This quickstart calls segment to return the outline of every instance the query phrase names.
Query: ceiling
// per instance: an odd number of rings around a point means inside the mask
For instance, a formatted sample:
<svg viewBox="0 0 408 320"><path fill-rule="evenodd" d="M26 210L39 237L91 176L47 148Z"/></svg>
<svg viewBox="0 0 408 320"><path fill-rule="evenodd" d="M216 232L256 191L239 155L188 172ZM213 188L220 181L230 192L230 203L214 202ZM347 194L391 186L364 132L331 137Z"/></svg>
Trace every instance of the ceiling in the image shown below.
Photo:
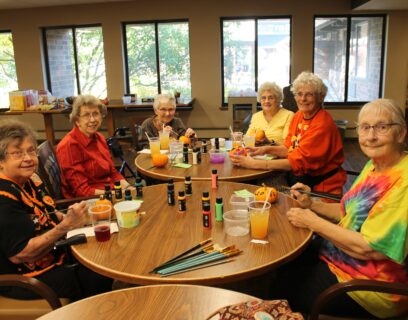
<svg viewBox="0 0 408 320"><path fill-rule="evenodd" d="M42 7L61 6L65 5L84 4L101 3L114 2L131 1L135 0L0 0L0 10L11 9L18 9L27 8ZM408 10L408 0L350 0L350 2L358 2L363 4L357 6L352 10Z"/></svg>

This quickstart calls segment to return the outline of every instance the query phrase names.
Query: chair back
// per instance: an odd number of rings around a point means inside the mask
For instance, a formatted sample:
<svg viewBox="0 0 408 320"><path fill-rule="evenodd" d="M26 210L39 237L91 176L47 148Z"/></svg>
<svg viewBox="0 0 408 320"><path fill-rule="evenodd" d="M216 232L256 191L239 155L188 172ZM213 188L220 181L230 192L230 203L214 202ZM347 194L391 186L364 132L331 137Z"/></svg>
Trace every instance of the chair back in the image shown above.
<svg viewBox="0 0 408 320"><path fill-rule="evenodd" d="M53 146L47 141L45 141L38 146L39 170L39 174L45 183L47 190L53 199L63 199L61 188L61 171L55 155Z"/></svg>

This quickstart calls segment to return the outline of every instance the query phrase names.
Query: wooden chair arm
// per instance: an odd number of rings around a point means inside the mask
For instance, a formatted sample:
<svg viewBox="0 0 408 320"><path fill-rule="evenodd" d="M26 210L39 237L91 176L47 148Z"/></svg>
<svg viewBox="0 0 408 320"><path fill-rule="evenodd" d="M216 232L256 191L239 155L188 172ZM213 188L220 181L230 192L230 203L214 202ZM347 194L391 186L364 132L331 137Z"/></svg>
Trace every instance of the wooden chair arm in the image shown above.
<svg viewBox="0 0 408 320"><path fill-rule="evenodd" d="M4 274L0 276L0 286L15 286L24 288L30 290L34 292L46 300L51 307L54 310L62 306L60 301L58 297L54 291L50 287L44 283L34 278L24 276L16 274Z"/></svg>
<svg viewBox="0 0 408 320"><path fill-rule="evenodd" d="M406 284L398 283L393 283L381 281L358 279L347 281L342 283L338 283L328 288L319 295L312 308L309 318L309 320L318 320L322 308L327 302L336 297L347 292L358 291L369 291L389 293L401 295L408 295L408 287Z"/></svg>

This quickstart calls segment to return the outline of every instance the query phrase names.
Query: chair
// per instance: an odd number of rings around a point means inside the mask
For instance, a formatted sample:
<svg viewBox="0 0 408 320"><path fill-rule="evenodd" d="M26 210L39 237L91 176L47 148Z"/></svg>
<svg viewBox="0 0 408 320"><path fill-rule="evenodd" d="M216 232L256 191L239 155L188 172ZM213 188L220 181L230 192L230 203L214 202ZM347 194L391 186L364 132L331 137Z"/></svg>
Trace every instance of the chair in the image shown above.
<svg viewBox="0 0 408 320"><path fill-rule="evenodd" d="M321 311L325 304L326 303L331 300L342 294L346 294L346 292L359 291L370 291L387 293L408 296L408 287L406 284L398 283L392 283L380 281L357 279L355 280L347 281L342 283L338 283L328 288L319 295L312 308L309 318L309 320L329 320L352 319L331 316L321 315ZM407 319L407 315L391 319L400 320Z"/></svg>
<svg viewBox="0 0 408 320"><path fill-rule="evenodd" d="M290 85L283 88L283 97L282 106L286 109L294 112L295 114L298 110L297 104L291 89L291 85Z"/></svg>
<svg viewBox="0 0 408 320"><path fill-rule="evenodd" d="M240 119L239 113L241 110L245 110L249 107L250 111L250 115L257 112L257 97L255 96L229 96L228 99L228 109L231 110L232 118L231 124L232 122L234 127L233 129L236 131L241 130L242 124L242 119Z"/></svg>
<svg viewBox="0 0 408 320"><path fill-rule="evenodd" d="M11 320L16 319L20 320L31 319L35 319L49 312L69 303L69 299L59 299L54 291L47 285L37 279L15 274L5 274L0 276L0 286L18 286L33 291L39 295L42 299L28 300L22 300L4 297L5 296L0 296L0 319L4 319Z"/></svg>
<svg viewBox="0 0 408 320"><path fill-rule="evenodd" d="M37 149L38 150L39 168L38 167L39 174L45 183L47 191L56 202L57 207L66 207L71 204L84 200L85 200L97 197L95 196L80 197L69 199L64 199L61 188L61 170L57 161L52 145L47 141L45 141L39 145Z"/></svg>

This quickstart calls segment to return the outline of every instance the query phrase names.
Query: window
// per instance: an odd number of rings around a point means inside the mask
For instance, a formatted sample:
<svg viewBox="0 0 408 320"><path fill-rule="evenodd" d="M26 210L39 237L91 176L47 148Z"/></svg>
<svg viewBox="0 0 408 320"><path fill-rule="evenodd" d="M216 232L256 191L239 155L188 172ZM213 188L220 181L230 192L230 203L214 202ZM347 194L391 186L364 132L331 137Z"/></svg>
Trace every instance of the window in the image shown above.
<svg viewBox="0 0 408 320"><path fill-rule="evenodd" d="M134 93L141 97L153 96L159 93L173 93L178 90L183 97L191 97L190 63L189 42L189 28L188 21L172 21L170 22L159 22L127 23L123 24L124 32L126 74L127 82L126 80L127 93Z"/></svg>
<svg viewBox="0 0 408 320"><path fill-rule="evenodd" d="M9 91L16 90L18 89L16 70L12 37L11 31L0 31L0 109L7 109L9 105Z"/></svg>
<svg viewBox="0 0 408 320"><path fill-rule="evenodd" d="M350 16L348 17L315 17L314 38L314 72L322 78L328 87L328 93L325 102L365 102L381 97L384 52L385 16Z"/></svg>
<svg viewBox="0 0 408 320"><path fill-rule="evenodd" d="M91 94L100 98L106 97L107 93L102 28L99 26L86 26L80 27L46 28L43 32L47 64L48 89L57 97L66 97L81 94Z"/></svg>
<svg viewBox="0 0 408 320"><path fill-rule="evenodd" d="M222 18L222 54L223 72L222 76L223 90L223 104L227 104L227 99L230 94L235 95L239 95L256 91L259 85L266 81L273 81L282 87L286 86L290 83L291 31L291 18L253 18L249 19Z"/></svg>

